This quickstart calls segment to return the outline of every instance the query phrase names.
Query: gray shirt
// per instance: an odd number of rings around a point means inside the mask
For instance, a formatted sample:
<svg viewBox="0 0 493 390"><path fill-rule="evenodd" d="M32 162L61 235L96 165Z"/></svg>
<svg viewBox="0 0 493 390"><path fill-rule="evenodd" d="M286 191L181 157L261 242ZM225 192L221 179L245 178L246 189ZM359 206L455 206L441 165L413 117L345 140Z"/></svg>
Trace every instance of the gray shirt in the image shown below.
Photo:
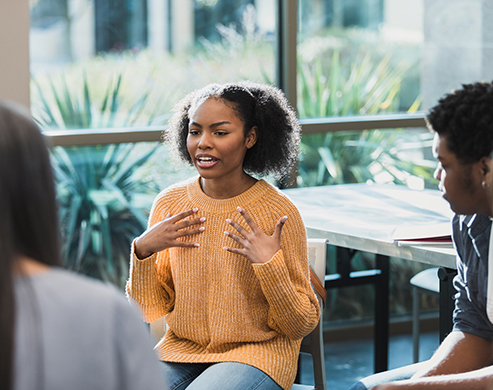
<svg viewBox="0 0 493 390"><path fill-rule="evenodd" d="M486 311L488 294L488 255L491 227L491 221L488 216L476 214L472 216L454 216L453 221L453 239L458 253L457 262L457 275L454 279L454 286L457 290L454 314L454 329L493 341L493 325L489 319Z"/></svg>
<svg viewBox="0 0 493 390"><path fill-rule="evenodd" d="M41 389L48 390L89 390L166 389L160 364L152 348L149 333L135 308L131 307L124 295L115 288L104 283L57 268L31 277L20 277L16 279L15 372L15 390Z"/></svg>

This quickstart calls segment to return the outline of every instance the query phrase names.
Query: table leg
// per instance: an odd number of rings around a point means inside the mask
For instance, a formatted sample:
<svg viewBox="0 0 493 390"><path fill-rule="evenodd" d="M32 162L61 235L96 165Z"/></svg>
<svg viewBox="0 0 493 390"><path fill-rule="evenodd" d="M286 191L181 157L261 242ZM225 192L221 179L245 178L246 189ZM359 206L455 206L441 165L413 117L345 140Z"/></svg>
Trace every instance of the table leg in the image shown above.
<svg viewBox="0 0 493 390"><path fill-rule="evenodd" d="M389 256L380 255L376 255L376 269L371 270L351 272L351 260L357 251L341 247L337 247L337 273L326 275L325 280L325 289L372 284L375 289L374 318L374 369L375 373L387 370L388 366L389 323L389 277L390 271Z"/></svg>
<svg viewBox="0 0 493 390"><path fill-rule="evenodd" d="M374 370L376 373L388 370L388 356L389 334L389 275L390 273L389 256L377 255L376 260L377 269L381 271L378 281L375 285L375 313L374 348Z"/></svg>
<svg viewBox="0 0 493 390"><path fill-rule="evenodd" d="M455 269L440 267L438 273L440 281L439 308L439 327L440 341L441 343L451 331L453 326L453 312L455 305L453 297L455 295L456 291L453 285L453 279L457 272Z"/></svg>

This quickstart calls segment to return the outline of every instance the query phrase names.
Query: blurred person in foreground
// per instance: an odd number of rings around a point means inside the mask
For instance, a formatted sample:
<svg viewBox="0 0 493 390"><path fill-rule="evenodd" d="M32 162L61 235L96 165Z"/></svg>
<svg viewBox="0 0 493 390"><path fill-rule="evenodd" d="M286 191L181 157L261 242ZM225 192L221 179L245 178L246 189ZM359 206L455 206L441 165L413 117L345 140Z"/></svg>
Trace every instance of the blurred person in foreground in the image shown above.
<svg viewBox="0 0 493 390"><path fill-rule="evenodd" d="M452 332L446 337L430 360L368 377L353 385L352 390L379 389L493 389L493 253L491 221L493 217L493 184L491 155L493 148L493 83L476 83L465 85L442 98L427 116L428 127L434 132L433 152L438 161L435 177L439 182L439 188L455 213L452 222L453 233L452 237L457 253L457 274L453 282L456 290Z"/></svg>
<svg viewBox="0 0 493 390"><path fill-rule="evenodd" d="M0 102L0 352L0 390L30 390L34 389L57 390L99 389L103 390L142 389L165 389L165 383L147 331L136 310L129 305L123 293L104 283L60 269L59 236L54 180L47 147L43 136L27 112L11 103Z"/></svg>

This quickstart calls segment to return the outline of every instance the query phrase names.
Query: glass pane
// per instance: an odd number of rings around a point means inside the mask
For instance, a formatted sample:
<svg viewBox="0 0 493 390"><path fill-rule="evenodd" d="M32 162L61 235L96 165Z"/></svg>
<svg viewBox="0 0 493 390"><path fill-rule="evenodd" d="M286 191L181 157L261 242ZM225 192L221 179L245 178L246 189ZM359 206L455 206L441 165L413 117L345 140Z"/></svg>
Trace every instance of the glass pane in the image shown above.
<svg viewBox="0 0 493 390"><path fill-rule="evenodd" d="M43 127L62 128L95 128L144 126L165 124L173 105L188 92L212 82L225 82L246 79L263 82L273 82L275 72L275 0L117 0L113 1L93 0L35 0L31 2L30 48L32 81L31 93L32 109Z"/></svg>
<svg viewBox="0 0 493 390"><path fill-rule="evenodd" d="M430 188L437 189L437 181L432 177L437 164L432 155L432 147L433 134L424 128L393 129L356 131L343 131L332 133L306 135L302 136L298 181L298 186L315 186L335 184L375 182L376 183L391 183L404 185L416 189Z"/></svg>
<svg viewBox="0 0 493 390"><path fill-rule="evenodd" d="M484 21L490 20L489 9L485 0L472 3L466 0L436 2L419 0L299 0L300 15L298 48L299 70L298 78L299 96L298 107L301 117L319 117L375 114L426 110L435 104L442 95L466 83L493 79L493 70L491 66L493 25Z"/></svg>
<svg viewBox="0 0 493 390"><path fill-rule="evenodd" d="M64 264L67 268L123 286L128 277L129 250L132 241L146 229L148 215L153 200L161 189L196 174L195 169L177 165L170 156L167 147L159 143L139 143L135 144L103 145L87 147L55 147L51 149L52 161L56 177L63 246L62 253Z"/></svg>

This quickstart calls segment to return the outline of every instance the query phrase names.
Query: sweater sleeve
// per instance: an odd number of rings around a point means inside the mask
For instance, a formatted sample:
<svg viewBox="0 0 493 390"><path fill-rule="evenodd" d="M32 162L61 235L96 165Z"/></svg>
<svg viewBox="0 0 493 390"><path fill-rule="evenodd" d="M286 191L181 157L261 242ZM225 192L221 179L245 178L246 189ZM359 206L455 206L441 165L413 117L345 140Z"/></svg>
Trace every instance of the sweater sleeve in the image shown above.
<svg viewBox="0 0 493 390"><path fill-rule="evenodd" d="M140 310L145 321L152 322L168 313L173 309L175 300L175 295L169 258L169 250L165 250L154 254L142 260L138 259L135 253L135 239L132 244L131 251L129 279L126 285L126 290L127 296L131 302L135 303ZM162 220L163 215L161 197L157 197L152 207L148 226L150 227Z"/></svg>
<svg viewBox="0 0 493 390"><path fill-rule="evenodd" d="M281 234L281 250L276 253L270 261L264 264L254 264L253 267L269 305L268 323L270 327L280 333L284 334L291 339L298 340L310 333L318 324L320 317L320 307L309 280L309 271L305 227L299 214L295 208L290 214Z"/></svg>

